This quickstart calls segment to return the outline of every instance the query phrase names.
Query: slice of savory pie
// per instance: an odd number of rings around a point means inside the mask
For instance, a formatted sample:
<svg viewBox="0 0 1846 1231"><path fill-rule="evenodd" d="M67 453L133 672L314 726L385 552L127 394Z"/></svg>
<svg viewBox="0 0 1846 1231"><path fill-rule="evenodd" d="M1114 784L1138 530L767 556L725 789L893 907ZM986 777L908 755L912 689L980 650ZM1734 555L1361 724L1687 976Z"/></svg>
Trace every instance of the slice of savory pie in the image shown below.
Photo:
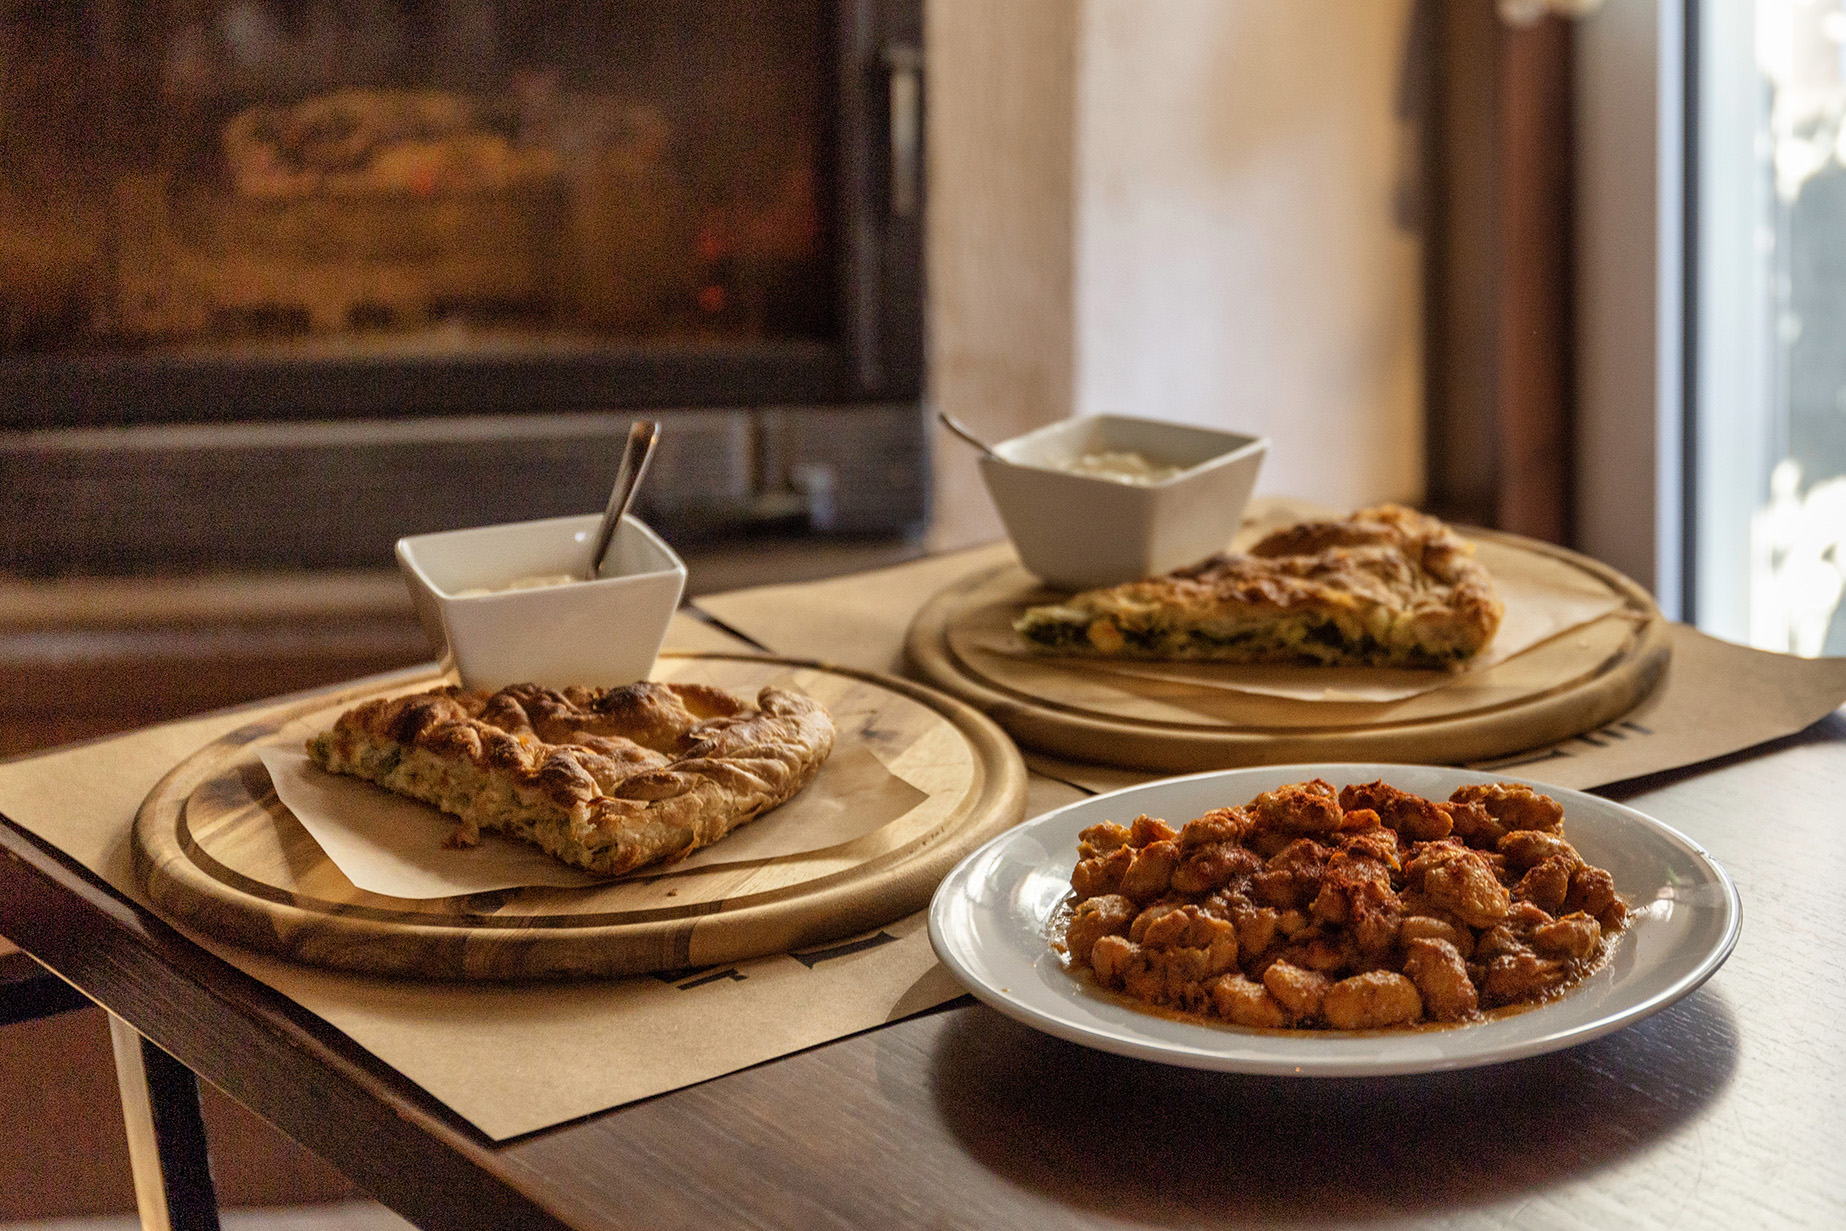
<svg viewBox="0 0 1846 1231"><path fill-rule="evenodd" d="M565 862L608 876L684 857L790 798L810 780L832 750L836 729L822 705L800 694L772 687L760 691L755 708L717 687L645 682L615 689L510 687L493 694L450 687L361 704L307 743L310 756L325 769L366 779L449 812L461 821L453 841L472 846L483 829L500 830L531 841Z"/></svg>
<svg viewBox="0 0 1846 1231"><path fill-rule="evenodd" d="M1307 522L1274 531L1244 554L1226 553L1158 578L1080 593L1061 603L1030 608L1013 626L1033 648L1044 652L1152 659L1205 659L1247 663L1362 664L1401 667L1453 666L1469 659L1491 640L1504 613L1486 570L1473 559L1472 547L1436 519L1396 505L1381 505L1339 521Z"/></svg>

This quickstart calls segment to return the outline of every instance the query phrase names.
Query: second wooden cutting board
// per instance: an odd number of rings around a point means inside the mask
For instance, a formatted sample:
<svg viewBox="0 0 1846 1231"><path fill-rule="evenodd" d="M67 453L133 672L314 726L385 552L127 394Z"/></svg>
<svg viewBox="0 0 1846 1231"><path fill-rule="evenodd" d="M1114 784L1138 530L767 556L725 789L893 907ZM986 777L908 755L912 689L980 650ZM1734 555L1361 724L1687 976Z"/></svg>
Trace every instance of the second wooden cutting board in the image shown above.
<svg viewBox="0 0 1846 1231"><path fill-rule="evenodd" d="M1620 717L1650 693L1664 674L1670 653L1664 621L1647 591L1620 573L1582 555L1516 536L1475 531L1482 553L1557 575L1560 583L1606 596L1606 614L1492 666L1425 693L1388 702L1302 700L1123 674L1093 660L1042 658L1007 648L1012 621L1028 606L1057 598L1016 564L980 570L947 587L919 611L907 634L906 651L918 675L990 714L1023 745L1060 756L1148 771L1193 772L1249 765L1318 761L1384 761L1457 764L1491 759L1595 729Z"/></svg>

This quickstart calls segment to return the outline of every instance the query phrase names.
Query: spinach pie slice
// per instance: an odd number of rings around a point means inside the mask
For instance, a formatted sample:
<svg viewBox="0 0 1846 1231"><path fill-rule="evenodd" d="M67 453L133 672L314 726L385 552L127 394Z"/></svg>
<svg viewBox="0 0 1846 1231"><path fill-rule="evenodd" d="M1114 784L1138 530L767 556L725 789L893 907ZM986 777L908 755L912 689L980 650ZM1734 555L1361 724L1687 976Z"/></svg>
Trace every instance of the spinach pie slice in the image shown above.
<svg viewBox="0 0 1846 1231"><path fill-rule="evenodd" d="M1340 520L1303 523L1273 531L1244 554L1224 553L1161 577L1084 592L1059 603L1029 608L1013 628L1039 652L1125 658L1428 668L1457 666L1481 651L1498 629L1504 609L1484 568L1473 558L1473 548L1437 519L1394 505L1381 505Z"/></svg>
<svg viewBox="0 0 1846 1231"><path fill-rule="evenodd" d="M461 822L451 842L473 846L482 830L499 830L530 841L567 863L607 877L685 857L789 799L810 781L832 750L836 729L823 706L802 694L772 687L762 688L753 707L723 690L707 686L645 682L613 689L516 685L492 694L451 687L360 704L307 743L310 757L325 770L359 777L448 811Z"/></svg>

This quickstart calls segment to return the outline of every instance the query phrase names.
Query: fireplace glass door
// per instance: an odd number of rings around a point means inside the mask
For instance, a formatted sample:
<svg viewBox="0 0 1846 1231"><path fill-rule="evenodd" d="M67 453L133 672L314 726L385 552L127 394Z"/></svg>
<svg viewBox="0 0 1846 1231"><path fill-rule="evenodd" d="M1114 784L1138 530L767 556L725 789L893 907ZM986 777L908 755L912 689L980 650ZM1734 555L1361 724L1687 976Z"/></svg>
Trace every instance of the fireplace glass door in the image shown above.
<svg viewBox="0 0 1846 1231"><path fill-rule="evenodd" d="M829 138L828 27L818 0L746 3L546 2L531 0L55 0L0 8L0 346L15 353L262 347L312 352L567 348L649 340L824 338L833 328L823 143Z"/></svg>

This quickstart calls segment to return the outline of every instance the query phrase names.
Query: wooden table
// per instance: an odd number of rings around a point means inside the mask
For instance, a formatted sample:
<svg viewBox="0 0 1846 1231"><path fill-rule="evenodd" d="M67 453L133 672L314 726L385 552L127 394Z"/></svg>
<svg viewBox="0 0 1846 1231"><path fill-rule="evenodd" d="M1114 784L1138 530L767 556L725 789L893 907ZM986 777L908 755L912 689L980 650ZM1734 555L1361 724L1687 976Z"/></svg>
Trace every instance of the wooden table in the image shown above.
<svg viewBox="0 0 1846 1231"><path fill-rule="evenodd" d="M1838 922L1846 906L1846 714L1842 711L1797 736L1712 765L1633 783L1612 795L1690 834L1731 871L1746 903L1743 936L1728 964L1698 993L1641 1024L1563 1053L1435 1077L1316 1081L1219 1075L1122 1059L1041 1036L970 1000L670 1094L496 1146L315 1016L195 945L11 822L0 823L0 931L227 1093L325 1157L386 1204L422 1227L1037 1227L1426 1224L1447 1227L1809 1227L1846 1225L1846 981ZM1078 797L1076 789L1037 777L1036 808Z"/></svg>

